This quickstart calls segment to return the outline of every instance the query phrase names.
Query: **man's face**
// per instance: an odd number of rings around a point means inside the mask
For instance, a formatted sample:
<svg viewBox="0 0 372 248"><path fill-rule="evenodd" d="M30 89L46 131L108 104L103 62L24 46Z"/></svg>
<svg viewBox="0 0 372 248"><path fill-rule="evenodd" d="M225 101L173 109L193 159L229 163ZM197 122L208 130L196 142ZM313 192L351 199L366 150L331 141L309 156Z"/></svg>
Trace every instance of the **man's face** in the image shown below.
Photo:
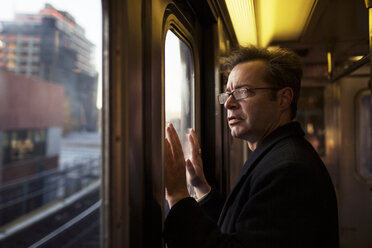
<svg viewBox="0 0 372 248"><path fill-rule="evenodd" d="M280 116L279 105L277 101L270 98L271 90L266 89L264 90L256 90L254 95L240 100L235 100L232 95L228 99L224 105L227 110L228 122L232 136L244 139L250 142L255 142L259 141L271 131L278 124ZM274 87L264 82L263 77L266 67L266 63L263 61L257 60L239 64L234 67L229 76L226 92L231 92L239 88L249 87L257 88Z"/></svg>

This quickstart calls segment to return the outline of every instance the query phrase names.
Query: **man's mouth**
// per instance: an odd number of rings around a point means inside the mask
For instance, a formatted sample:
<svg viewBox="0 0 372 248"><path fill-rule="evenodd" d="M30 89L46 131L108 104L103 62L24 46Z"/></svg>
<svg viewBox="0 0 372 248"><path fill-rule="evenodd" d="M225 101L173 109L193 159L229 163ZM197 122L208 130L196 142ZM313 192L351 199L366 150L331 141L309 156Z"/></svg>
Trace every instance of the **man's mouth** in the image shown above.
<svg viewBox="0 0 372 248"><path fill-rule="evenodd" d="M241 121L243 119L237 116L231 116L227 118L228 120L229 125L233 125Z"/></svg>

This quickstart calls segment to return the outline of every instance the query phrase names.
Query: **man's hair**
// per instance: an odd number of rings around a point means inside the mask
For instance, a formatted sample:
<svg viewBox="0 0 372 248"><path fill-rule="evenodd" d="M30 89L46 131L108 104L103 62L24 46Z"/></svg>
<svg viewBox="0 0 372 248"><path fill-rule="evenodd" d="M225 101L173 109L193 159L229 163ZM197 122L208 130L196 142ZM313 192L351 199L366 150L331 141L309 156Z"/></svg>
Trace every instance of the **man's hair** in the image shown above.
<svg viewBox="0 0 372 248"><path fill-rule="evenodd" d="M297 104L300 92L302 73L302 64L299 56L291 50L277 47L267 49L252 46L248 47L242 47L235 51L228 57L223 60L223 68L228 74L237 64L258 60L265 61L267 65L263 78L265 82L275 87L279 87L281 88L288 87L292 88L294 95L291 105L291 119L295 118L297 110ZM275 99L276 94L273 94L273 98Z"/></svg>

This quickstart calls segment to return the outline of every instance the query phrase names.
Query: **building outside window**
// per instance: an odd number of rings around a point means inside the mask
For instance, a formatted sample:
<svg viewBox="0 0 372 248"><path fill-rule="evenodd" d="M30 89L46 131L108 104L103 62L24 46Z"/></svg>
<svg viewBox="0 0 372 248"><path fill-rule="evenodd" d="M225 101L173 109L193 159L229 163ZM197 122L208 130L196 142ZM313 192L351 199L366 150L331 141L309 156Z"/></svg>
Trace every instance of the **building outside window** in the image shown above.
<svg viewBox="0 0 372 248"><path fill-rule="evenodd" d="M64 245L71 240L81 240L74 245L84 246L86 240L95 240L99 235L99 216L100 200L99 189L101 181L101 95L100 91L101 53L101 1L82 0L78 1L40 0L12 0L2 3L0 10L0 170L0 247L28 247L41 242L45 245L51 233L84 216L79 222L89 221L89 230L95 233L90 236L82 236L82 233L75 232L76 237L69 236ZM99 240L92 246L99 247Z"/></svg>

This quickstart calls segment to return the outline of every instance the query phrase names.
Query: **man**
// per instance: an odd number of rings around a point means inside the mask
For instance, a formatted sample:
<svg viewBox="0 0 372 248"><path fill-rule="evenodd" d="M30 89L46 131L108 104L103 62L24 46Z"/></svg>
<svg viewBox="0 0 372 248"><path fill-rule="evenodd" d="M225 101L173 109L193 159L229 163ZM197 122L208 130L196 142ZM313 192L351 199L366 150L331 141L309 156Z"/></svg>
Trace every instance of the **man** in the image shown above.
<svg viewBox="0 0 372 248"><path fill-rule="evenodd" d="M226 92L219 95L218 100L227 109L228 123L233 137L244 139L253 152L246 162L235 186L224 204L215 190L211 189L204 177L196 134L192 131L189 138L192 154L191 160L184 161L182 149L177 134L172 125L167 126L166 153L166 197L171 209L165 223L164 236L169 248L178 247L272 247L338 247L338 222L336 197L332 183L325 167L315 150L304 138L304 134L297 122L292 121L296 115L302 72L300 58L291 51L277 48L271 50L249 47L240 50L232 55L226 63L231 71L229 75ZM199 202L190 197L186 187L185 172L189 173L190 182L195 188Z"/></svg>

